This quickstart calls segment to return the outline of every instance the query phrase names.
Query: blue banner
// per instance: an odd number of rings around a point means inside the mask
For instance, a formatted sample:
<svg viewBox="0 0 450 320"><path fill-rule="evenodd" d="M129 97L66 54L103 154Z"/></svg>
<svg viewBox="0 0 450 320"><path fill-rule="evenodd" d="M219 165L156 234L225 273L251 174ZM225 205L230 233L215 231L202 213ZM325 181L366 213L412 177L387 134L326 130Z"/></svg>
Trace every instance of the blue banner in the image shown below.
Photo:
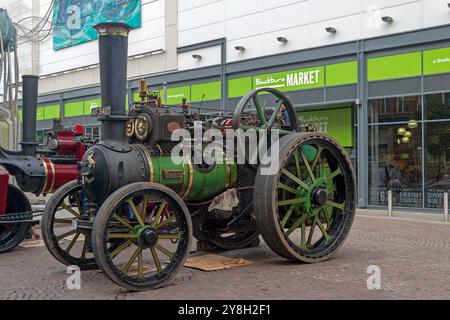
<svg viewBox="0 0 450 320"><path fill-rule="evenodd" d="M53 19L53 46L54 50L58 50L76 45L97 39L97 33L92 27L103 22L120 22L125 23L133 28L137 28L141 27L141 0L57 0L55 5Z"/></svg>

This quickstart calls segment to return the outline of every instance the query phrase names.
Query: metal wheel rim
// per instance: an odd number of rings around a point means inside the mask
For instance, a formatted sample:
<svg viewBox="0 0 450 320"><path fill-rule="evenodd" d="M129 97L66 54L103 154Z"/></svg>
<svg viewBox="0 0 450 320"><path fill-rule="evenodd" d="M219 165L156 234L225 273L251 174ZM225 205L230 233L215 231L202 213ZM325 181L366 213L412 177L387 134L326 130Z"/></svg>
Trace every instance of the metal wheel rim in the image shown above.
<svg viewBox="0 0 450 320"><path fill-rule="evenodd" d="M180 263L189 250L188 246L189 240L188 223L184 218L182 210L172 198L157 190L150 190L146 189L133 192L116 203L110 213L108 219L108 227L97 231L102 233L102 245L100 253L97 248L97 254L104 254L110 270L119 278L123 281L134 286L147 287L151 287L160 284L170 277L178 268ZM170 217L176 216L176 221L182 230L172 236L176 239L178 244L175 252L168 250L165 245L159 243L162 234L159 234L159 238L157 244L149 248L135 242L135 226L140 226L141 228L150 227L159 230L160 226L167 226L169 218L156 223L157 217L161 217L167 207L171 208L173 211ZM140 211L138 208L141 203L135 203L134 199L136 195L144 197L147 196L150 200L152 194L159 196L161 200L157 209L153 210L153 216L147 222L148 214L152 214L148 207L144 210L143 204ZM134 245L133 253L128 260L128 263L120 268L114 263L114 259L124 250ZM140 216L141 218L134 221L130 221L121 215L115 214L119 208L124 202L128 202L128 204L135 216ZM156 272L150 271L151 275L146 276L143 254L144 252L152 258ZM108 246L111 237L119 237L125 240L119 247L114 250L110 250ZM126 232L121 232L113 233L109 232L111 219L114 220L114 224L119 223ZM170 262L163 267L163 263L157 253L159 252L166 256ZM131 268L134 264L137 259L137 271ZM134 208L129 202L130 196L133 200ZM171 240L171 235L161 240ZM130 276L130 269L135 275ZM145 224L142 226L141 220ZM131 226L133 230L129 228Z"/></svg>
<svg viewBox="0 0 450 320"><path fill-rule="evenodd" d="M336 154L339 150L332 144L320 139L312 139L295 144L283 162L284 166L278 175L277 180L276 204L278 208L278 223L285 239L294 250L303 256L316 256L321 254L329 248L333 247L334 241L338 239L344 225L345 216L349 212L349 207L345 200L348 196L349 191L345 190L344 171L347 164ZM304 204L310 205L308 197L312 193L313 187L323 175L327 180L323 186L327 191L328 199L325 206L319 208L305 208ZM295 163L295 172L300 162L300 179L293 179L298 177L298 173L292 177L292 172L287 173L285 166L290 161ZM304 147L313 145L317 151L316 157L310 162L305 155ZM290 238L294 231L300 229L301 237L300 246ZM297 213L296 220L290 224L290 228L285 230L286 222L293 217L293 213ZM290 184L282 183L290 180L296 187L297 194L293 195ZM321 236L312 244L315 232L321 232ZM303 211L297 207L298 204L303 205ZM333 181L333 186L328 185L327 181ZM291 198L286 198L286 194L292 194ZM284 216L280 211L280 207L284 209ZM327 163L320 163L324 157ZM327 164L330 172L327 178ZM311 225L307 231L308 221ZM290 201L295 201L295 204L290 204ZM318 146L323 148L320 152ZM313 183L313 176L316 181ZM301 190L305 190L302 195ZM324 208L328 209L326 213Z"/></svg>

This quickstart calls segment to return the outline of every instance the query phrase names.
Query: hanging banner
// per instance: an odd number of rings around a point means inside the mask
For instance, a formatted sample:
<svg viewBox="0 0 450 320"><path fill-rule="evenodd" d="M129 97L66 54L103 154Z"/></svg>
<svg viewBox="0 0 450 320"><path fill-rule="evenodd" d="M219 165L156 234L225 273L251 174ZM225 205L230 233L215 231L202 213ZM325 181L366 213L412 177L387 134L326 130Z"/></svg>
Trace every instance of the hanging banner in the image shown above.
<svg viewBox="0 0 450 320"><path fill-rule="evenodd" d="M97 39L97 34L92 27L103 22L119 22L127 24L133 28L137 28L141 27L141 0L57 0L55 4L53 19L53 46L54 50L58 50L94 40Z"/></svg>

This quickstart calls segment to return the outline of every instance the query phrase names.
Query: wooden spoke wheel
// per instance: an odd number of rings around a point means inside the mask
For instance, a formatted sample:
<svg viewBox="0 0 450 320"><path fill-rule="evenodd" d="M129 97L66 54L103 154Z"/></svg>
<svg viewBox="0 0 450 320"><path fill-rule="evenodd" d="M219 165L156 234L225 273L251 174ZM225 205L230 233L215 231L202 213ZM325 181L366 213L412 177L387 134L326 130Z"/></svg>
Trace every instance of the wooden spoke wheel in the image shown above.
<svg viewBox="0 0 450 320"><path fill-rule="evenodd" d="M318 133L296 133L285 136L280 139L279 154L279 161L272 175L263 175L260 167L255 181L254 202L257 222L259 230L266 242L273 251L282 257L292 260L310 263L326 260L340 248L349 233L355 213L355 184L354 175L350 160L341 146L334 140L325 135Z"/></svg>
<svg viewBox="0 0 450 320"><path fill-rule="evenodd" d="M0 253L8 252L18 246L25 238L30 229L31 223L15 223L11 224L7 224L0 224ZM8 185L8 192L7 199L6 214L10 214L17 213L27 212L31 211L31 206L29 201L25 195L21 190L16 187L12 185Z"/></svg>
<svg viewBox="0 0 450 320"><path fill-rule="evenodd" d="M165 284L174 276L183 265L190 249L192 233L192 224L188 209L181 198L173 191L162 185L151 183L140 182L128 185L119 189L110 196L98 210L93 227L93 248L95 257L99 266L108 277L117 284L130 290L138 291L156 288Z"/></svg>
<svg viewBox="0 0 450 320"><path fill-rule="evenodd" d="M273 88L259 88L250 92L240 100L235 110L233 117L233 130L239 129L248 134L250 131L259 132L266 129L268 139L264 140L260 137L253 141L249 138L245 137L238 138L237 145L237 152L241 152L245 157L246 164L256 171L258 167L259 161L260 148L265 149L270 147L270 140L271 130L278 130L280 135L283 135L298 131L298 123L293 104L287 95Z"/></svg>
<svg viewBox="0 0 450 320"><path fill-rule="evenodd" d="M75 226L74 221L91 221L91 216L87 213L86 206L86 201L80 184L76 181L72 181L59 188L51 197L47 203L41 223L42 235L45 244L50 253L59 261L66 265L77 265L83 270L93 269L98 268L92 253L91 242L91 234L90 230L79 229Z"/></svg>

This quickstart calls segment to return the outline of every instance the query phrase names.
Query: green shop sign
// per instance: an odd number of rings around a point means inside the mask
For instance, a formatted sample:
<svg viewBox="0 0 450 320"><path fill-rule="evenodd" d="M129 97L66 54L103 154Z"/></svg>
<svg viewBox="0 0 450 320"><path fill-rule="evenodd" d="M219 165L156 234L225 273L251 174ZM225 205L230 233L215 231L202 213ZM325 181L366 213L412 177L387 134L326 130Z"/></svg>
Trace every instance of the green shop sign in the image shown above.
<svg viewBox="0 0 450 320"><path fill-rule="evenodd" d="M312 124L316 126L319 132L327 134L334 138L345 147L353 147L353 133L352 108L344 108L342 109L321 110L317 111L301 112L297 114L303 125L308 125Z"/></svg>
<svg viewBox="0 0 450 320"><path fill-rule="evenodd" d="M101 103L101 99L93 99L91 100L86 100L84 101L83 114L85 115L89 115L91 114L91 110L95 108L99 108L102 106Z"/></svg>
<svg viewBox="0 0 450 320"><path fill-rule="evenodd" d="M39 107L37 108L36 115L36 119L37 121L50 120L60 118L60 106L58 105L49 105L51 106ZM22 109L19 109L18 112L19 119L22 123L23 119L23 113Z"/></svg>
<svg viewBox="0 0 450 320"><path fill-rule="evenodd" d="M310 89L324 87L325 83L324 70L324 66L297 70L269 74L265 74L253 77L253 89L265 87L277 88L281 91L288 91Z"/></svg>
<svg viewBox="0 0 450 320"><path fill-rule="evenodd" d="M441 49L425 51L423 53L423 60L424 74L429 75L443 73L450 73L450 48L443 48Z"/></svg>
<svg viewBox="0 0 450 320"><path fill-rule="evenodd" d="M97 34L92 27L103 22L120 22L125 23L133 28L137 28L141 27L141 0L56 0L53 15L53 49L57 50L87 42L97 39Z"/></svg>
<svg viewBox="0 0 450 320"><path fill-rule="evenodd" d="M191 100L191 95L190 86L182 86L180 87L176 87L167 89L167 104L170 105L178 105L182 103L182 99L186 97L188 104Z"/></svg>
<svg viewBox="0 0 450 320"><path fill-rule="evenodd" d="M221 81L215 81L217 82L212 82L197 84L191 86L191 102L212 101L217 100L221 100Z"/></svg>
<svg viewBox="0 0 450 320"><path fill-rule="evenodd" d="M379 81L384 80L404 78L422 76L422 52L409 53L396 55L373 58L368 60L368 81Z"/></svg>
<svg viewBox="0 0 450 320"><path fill-rule="evenodd" d="M44 107L44 115L43 119L46 120L59 119L60 117L60 105L50 105L52 106L48 106Z"/></svg>

